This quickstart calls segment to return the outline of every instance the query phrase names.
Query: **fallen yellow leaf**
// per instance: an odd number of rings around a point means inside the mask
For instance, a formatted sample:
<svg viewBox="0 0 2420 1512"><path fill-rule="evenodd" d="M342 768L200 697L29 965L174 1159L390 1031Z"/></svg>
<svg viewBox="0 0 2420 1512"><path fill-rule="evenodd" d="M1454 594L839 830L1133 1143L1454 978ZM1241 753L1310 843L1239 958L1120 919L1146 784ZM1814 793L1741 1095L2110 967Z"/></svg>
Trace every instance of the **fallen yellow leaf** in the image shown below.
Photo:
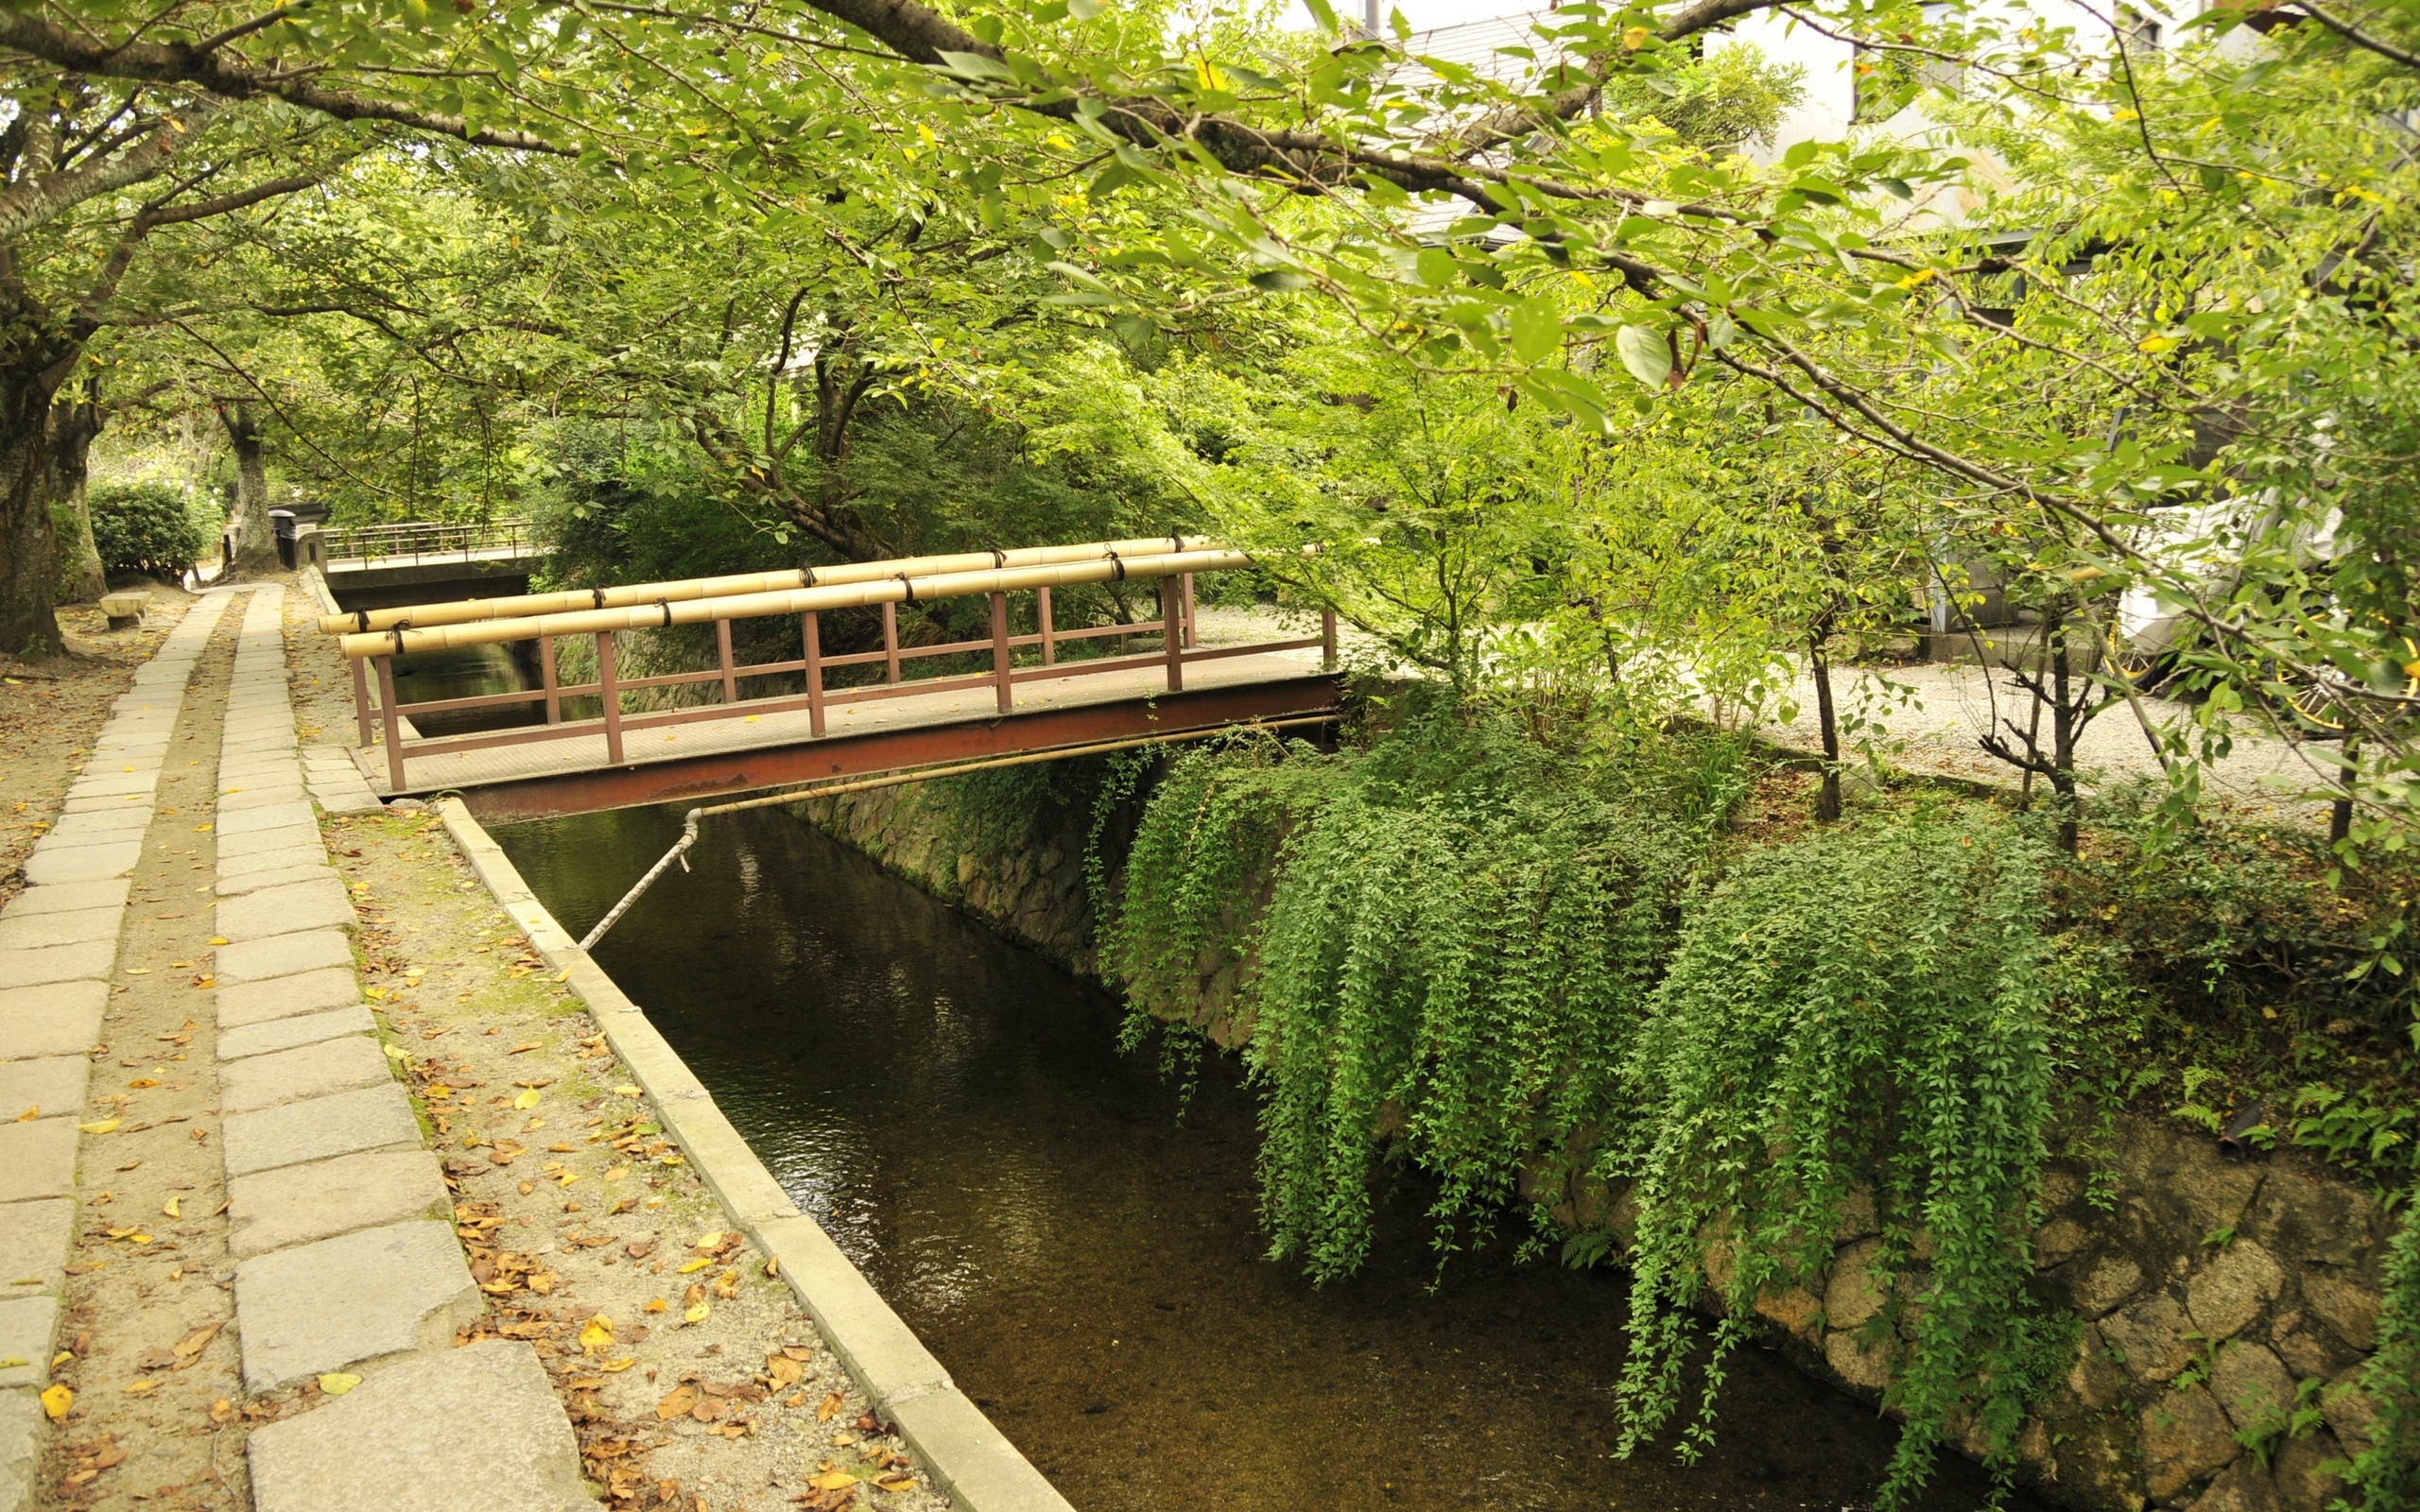
<svg viewBox="0 0 2420 1512"><path fill-rule="evenodd" d="M540 1092L536 1088L522 1091L515 1099L513 1106L517 1108L525 1110L538 1107L543 1099Z"/></svg>
<svg viewBox="0 0 2420 1512"><path fill-rule="evenodd" d="M30 1122L38 1118L40 1111L39 1105L30 1106L23 1112L16 1117L15 1121L20 1123Z"/></svg>
<svg viewBox="0 0 2420 1512"><path fill-rule="evenodd" d="M152 974L152 969L147 968L128 968L126 973L130 975Z"/></svg>
<svg viewBox="0 0 2420 1512"><path fill-rule="evenodd" d="M813 1488L825 1491L843 1489L857 1484L857 1478L846 1472L836 1469L812 1477L808 1484Z"/></svg>
<svg viewBox="0 0 2420 1512"><path fill-rule="evenodd" d="M53 1420L63 1418L72 1408L75 1398L72 1390L63 1383L54 1383L41 1394L40 1400L46 1415Z"/></svg>
<svg viewBox="0 0 2420 1512"><path fill-rule="evenodd" d="M593 1354L614 1343L614 1326L610 1317L600 1314L592 1317L582 1329L579 1337L583 1354Z"/></svg>
<svg viewBox="0 0 2420 1512"><path fill-rule="evenodd" d="M120 1125L122 1119L111 1118L91 1123L81 1124L78 1125L81 1132L93 1135L104 1135L113 1131Z"/></svg>
<svg viewBox="0 0 2420 1512"><path fill-rule="evenodd" d="M690 1274L706 1268L715 1263L711 1258L692 1258L678 1267L678 1274Z"/></svg>
<svg viewBox="0 0 2420 1512"><path fill-rule="evenodd" d="M660 1314L666 1311L667 1306L666 1299L660 1297L655 1297L647 1302L644 1306L644 1311L650 1314Z"/></svg>
<svg viewBox="0 0 2420 1512"><path fill-rule="evenodd" d="M155 1077L144 1076L130 1080L128 1084L129 1090L142 1090L159 1087L160 1083Z"/></svg>
<svg viewBox="0 0 2420 1512"><path fill-rule="evenodd" d="M159 1382L149 1378L142 1378L129 1383L122 1388L125 1394L138 1397L147 1395L158 1388Z"/></svg>
<svg viewBox="0 0 2420 1512"><path fill-rule="evenodd" d="M635 1362L634 1357L601 1362L597 1368L608 1373L617 1373L632 1366Z"/></svg>
<svg viewBox="0 0 2420 1512"><path fill-rule="evenodd" d="M634 1098L642 1095L642 1089L634 1085L624 1084L615 1086L611 1090L614 1095Z"/></svg>
<svg viewBox="0 0 2420 1512"><path fill-rule="evenodd" d="M174 1218L182 1216L180 1209L181 1198L175 1194L167 1198L163 1207L163 1211L164 1215Z"/></svg>
<svg viewBox="0 0 2420 1512"><path fill-rule="evenodd" d="M838 1389L833 1389L817 1408L818 1421L829 1421L842 1410L844 1400L843 1393Z"/></svg>
<svg viewBox="0 0 2420 1512"><path fill-rule="evenodd" d="M231 942L223 936L214 936L208 941L211 946L224 946Z"/></svg>
<svg viewBox="0 0 2420 1512"><path fill-rule="evenodd" d="M359 1384L362 1379L359 1375L342 1372L322 1373L318 1379L320 1389L327 1395L339 1396L348 1392Z"/></svg>
<svg viewBox="0 0 2420 1512"><path fill-rule="evenodd" d="M687 1308L684 1314L685 1320L692 1325L705 1322L711 1314L710 1305L704 1302L700 1302Z"/></svg>

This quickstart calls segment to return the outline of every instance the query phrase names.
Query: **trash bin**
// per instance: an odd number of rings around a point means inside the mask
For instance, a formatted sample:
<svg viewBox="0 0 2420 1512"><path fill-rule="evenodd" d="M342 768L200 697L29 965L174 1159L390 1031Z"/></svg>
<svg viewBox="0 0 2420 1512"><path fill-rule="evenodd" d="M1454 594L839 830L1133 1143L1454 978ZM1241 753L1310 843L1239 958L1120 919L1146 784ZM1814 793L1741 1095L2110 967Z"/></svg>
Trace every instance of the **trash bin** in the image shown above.
<svg viewBox="0 0 2420 1512"><path fill-rule="evenodd" d="M277 553L283 567L291 570L297 565L295 544L297 519L295 511L287 508L275 508L268 511L268 517L275 539Z"/></svg>

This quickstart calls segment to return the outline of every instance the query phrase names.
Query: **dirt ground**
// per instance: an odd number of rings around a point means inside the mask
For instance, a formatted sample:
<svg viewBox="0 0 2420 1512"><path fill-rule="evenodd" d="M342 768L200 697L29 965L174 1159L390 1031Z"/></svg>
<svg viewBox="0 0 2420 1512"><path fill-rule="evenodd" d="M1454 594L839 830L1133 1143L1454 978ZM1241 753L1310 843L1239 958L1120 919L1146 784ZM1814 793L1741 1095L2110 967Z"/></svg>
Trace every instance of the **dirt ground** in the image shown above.
<svg viewBox="0 0 2420 1512"><path fill-rule="evenodd" d="M935 1510L946 1504L908 1464L903 1445L873 1418L790 1293L735 1231L678 1149L667 1143L591 1021L475 878L434 815L390 813L329 818L323 829L361 912L364 979L389 1047L443 1156L458 1228L492 1311L463 1335L531 1339L566 1399L589 1473L617 1508L678 1507L681 1512L771 1512L778 1507Z"/></svg>
<svg viewBox="0 0 2420 1512"><path fill-rule="evenodd" d="M153 599L141 627L111 632L97 608L70 606L58 610L68 651L27 662L0 653L0 902L22 888L19 871L33 845L55 819L79 758L89 750L110 713L110 704L128 687L132 672L154 654L192 597L168 585L150 585Z"/></svg>

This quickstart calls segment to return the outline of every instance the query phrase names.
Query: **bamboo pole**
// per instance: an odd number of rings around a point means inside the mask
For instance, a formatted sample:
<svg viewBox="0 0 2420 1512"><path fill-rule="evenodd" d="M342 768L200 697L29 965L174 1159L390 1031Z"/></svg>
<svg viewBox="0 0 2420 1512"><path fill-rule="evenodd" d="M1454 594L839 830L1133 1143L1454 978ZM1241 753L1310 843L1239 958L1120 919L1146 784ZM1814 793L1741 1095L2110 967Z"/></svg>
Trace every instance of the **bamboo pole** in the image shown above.
<svg viewBox="0 0 2420 1512"><path fill-rule="evenodd" d="M416 654L547 636L599 633L780 614L798 614L880 604L925 600L1120 579L1150 580L1181 574L1239 569L1252 562L1242 552L1204 549L1153 556L881 579L874 581L603 609L425 627L391 627L382 632L344 634L338 642L341 654L353 658Z"/></svg>
<svg viewBox="0 0 2420 1512"><path fill-rule="evenodd" d="M426 627L525 618L590 610L624 608L873 581L906 575L911 578L988 569L1043 566L1203 549L1208 538L1167 536L1150 538L890 559L821 568L789 570L404 607L320 617L320 630L330 635L388 630L399 626Z"/></svg>

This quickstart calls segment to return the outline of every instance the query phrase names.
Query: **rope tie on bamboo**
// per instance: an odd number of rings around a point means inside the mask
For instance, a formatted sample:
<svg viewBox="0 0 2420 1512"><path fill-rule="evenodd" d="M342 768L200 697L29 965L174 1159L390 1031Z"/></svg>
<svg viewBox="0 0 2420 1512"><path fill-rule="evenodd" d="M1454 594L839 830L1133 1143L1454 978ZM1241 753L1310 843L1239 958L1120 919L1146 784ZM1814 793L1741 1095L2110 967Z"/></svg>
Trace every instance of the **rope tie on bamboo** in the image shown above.
<svg viewBox="0 0 2420 1512"><path fill-rule="evenodd" d="M1114 572L1114 580L1123 581L1127 576L1125 564L1119 555L1114 549L1105 553Z"/></svg>
<svg viewBox="0 0 2420 1512"><path fill-rule="evenodd" d="M814 569L808 567L798 570L802 587L810 588L816 586L816 575Z"/></svg>
<svg viewBox="0 0 2420 1512"><path fill-rule="evenodd" d="M592 587L591 591L594 609L600 610L606 607L604 590L600 587Z"/></svg>
<svg viewBox="0 0 2420 1512"><path fill-rule="evenodd" d="M911 579L905 573L896 575L897 580L901 582L905 591L905 604L911 609L920 607Z"/></svg>
<svg viewBox="0 0 2420 1512"><path fill-rule="evenodd" d="M1172 551L1181 555L1184 549L1183 537L1179 534L1172 533L1169 538Z"/></svg>
<svg viewBox="0 0 2420 1512"><path fill-rule="evenodd" d="M1007 557L1005 552L996 547L987 548L994 560L995 569L1004 569L1007 565Z"/></svg>
<svg viewBox="0 0 2420 1512"><path fill-rule="evenodd" d="M370 611L365 609L354 610L356 618L357 628L360 633L367 633L370 629Z"/></svg>
<svg viewBox="0 0 2420 1512"><path fill-rule="evenodd" d="M660 598L656 601L656 606L663 613L662 627L669 627L673 622L672 612L669 607L668 598Z"/></svg>
<svg viewBox="0 0 2420 1512"><path fill-rule="evenodd" d="M405 655L405 629L407 622L400 622L390 629L394 649L393 654L398 657Z"/></svg>

